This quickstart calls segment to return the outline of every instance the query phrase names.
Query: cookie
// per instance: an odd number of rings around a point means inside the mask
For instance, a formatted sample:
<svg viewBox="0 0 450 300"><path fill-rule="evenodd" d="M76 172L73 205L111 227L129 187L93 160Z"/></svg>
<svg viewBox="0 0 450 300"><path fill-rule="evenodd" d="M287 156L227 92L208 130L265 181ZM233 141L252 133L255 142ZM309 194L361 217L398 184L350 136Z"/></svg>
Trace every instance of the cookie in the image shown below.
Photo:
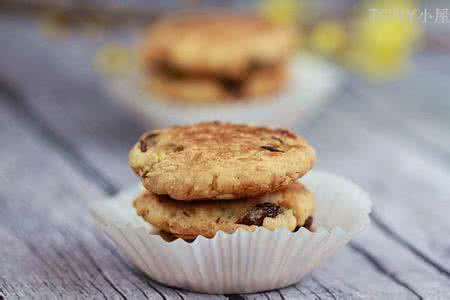
<svg viewBox="0 0 450 300"><path fill-rule="evenodd" d="M163 232L188 240L193 239L199 235L211 238L219 231L223 231L227 233L232 233L240 228L253 232L260 225L272 231L284 227L291 231L302 226L311 226L311 222L314 211L314 196L300 183L293 183L279 191L252 198L230 201L207 201L185 202L174 200L165 195L158 195L145 191L135 200L134 205L138 215L144 218L144 220L157 227Z"/></svg>
<svg viewBox="0 0 450 300"><path fill-rule="evenodd" d="M153 93L163 97L184 102L197 103L203 103L220 102L224 100L236 101L236 100L261 96L267 96L275 93L282 89L286 82L287 73L284 65L267 68L262 68L254 71L243 81L235 81L217 77L207 77L201 76L197 77L174 75L165 74L162 72L152 72L149 77L146 87Z"/></svg>
<svg viewBox="0 0 450 300"><path fill-rule="evenodd" d="M206 122L192 125L152 131L143 134L131 150L129 154L129 164L136 174L141 177L144 186L149 191L158 194L166 194L177 200L225 199L233 199L254 196L275 191L294 182L312 168L315 160L315 151L306 141L288 130L218 122Z"/></svg>
<svg viewBox="0 0 450 300"><path fill-rule="evenodd" d="M255 15L236 14L221 12L186 14L175 15L163 19L152 26L141 48L141 59L146 66L165 64L174 69L191 74L197 74L218 75L234 79L242 79L254 65L273 65L285 60L294 52L296 41L296 34L294 29L290 27L275 25L263 17Z"/></svg>

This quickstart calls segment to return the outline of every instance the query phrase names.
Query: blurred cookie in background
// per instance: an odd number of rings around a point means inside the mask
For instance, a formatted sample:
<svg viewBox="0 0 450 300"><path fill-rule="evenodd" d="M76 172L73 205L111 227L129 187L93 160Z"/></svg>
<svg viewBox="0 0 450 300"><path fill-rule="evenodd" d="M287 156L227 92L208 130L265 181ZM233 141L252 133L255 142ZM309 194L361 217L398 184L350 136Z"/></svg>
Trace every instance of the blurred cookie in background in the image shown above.
<svg viewBox="0 0 450 300"><path fill-rule="evenodd" d="M287 72L284 65L280 65L270 68L266 68L253 72L244 80L221 77L207 76L184 76L169 74L164 71L152 73L149 79L146 83L146 87L151 91L159 96L191 102L219 102L226 99L231 100L236 99L253 97L275 93L285 86L287 79Z"/></svg>
<svg viewBox="0 0 450 300"><path fill-rule="evenodd" d="M246 14L236 14L220 12L209 13L183 14L164 18L153 25L148 33L141 49L141 59L148 81L147 87L157 94L176 100L188 102L213 102L269 95L280 91L284 86L287 80L287 73L286 66L295 49L297 37L294 28L287 26L274 25L262 16Z"/></svg>

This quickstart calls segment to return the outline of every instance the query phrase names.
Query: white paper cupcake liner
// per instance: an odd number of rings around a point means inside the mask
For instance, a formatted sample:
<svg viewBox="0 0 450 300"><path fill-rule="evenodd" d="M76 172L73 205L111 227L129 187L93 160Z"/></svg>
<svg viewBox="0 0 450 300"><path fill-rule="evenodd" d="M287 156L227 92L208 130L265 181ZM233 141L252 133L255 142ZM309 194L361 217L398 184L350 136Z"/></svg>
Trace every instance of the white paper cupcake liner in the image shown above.
<svg viewBox="0 0 450 300"><path fill-rule="evenodd" d="M158 127L166 127L175 125L186 124L204 121L218 120L231 122L260 124L285 127L291 127L312 117L317 110L326 103L341 84L342 73L333 65L323 60L313 56L303 54L293 59L289 67L290 79L286 88L282 93L268 97L258 97L250 99L224 103L208 104L196 104L184 105L179 102L171 101L152 94L144 88L146 79L136 68L124 74L113 76L108 76L106 87L114 100L136 114L136 116L150 125Z"/></svg>
<svg viewBox="0 0 450 300"><path fill-rule="evenodd" d="M136 266L153 279L166 285L199 292L224 294L233 293L251 293L284 287L295 283L345 244L368 224L371 205L368 195L358 186L346 179L329 173L314 171L300 180L315 194L317 206L314 223L318 228L316 232L311 232L303 228L296 232L290 232L284 228L273 232L261 227L256 232L248 232L241 230L232 234L218 232L213 239L198 237L192 244L180 239L170 242L163 240L156 229L137 216L132 205L132 201L142 188L136 187L122 193L113 199L95 204L92 209L93 215L99 225L133 262Z"/></svg>

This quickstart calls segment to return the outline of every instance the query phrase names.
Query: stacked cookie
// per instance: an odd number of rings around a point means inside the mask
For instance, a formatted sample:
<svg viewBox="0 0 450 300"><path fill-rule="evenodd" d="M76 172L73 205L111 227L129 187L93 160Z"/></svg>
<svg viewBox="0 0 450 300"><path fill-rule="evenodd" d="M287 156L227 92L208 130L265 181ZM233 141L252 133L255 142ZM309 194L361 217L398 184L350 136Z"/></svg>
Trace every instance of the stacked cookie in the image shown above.
<svg viewBox="0 0 450 300"><path fill-rule="evenodd" d="M268 95L278 91L285 85L287 76L286 69L286 64L295 47L296 35L292 28L276 26L260 16L252 15L242 15L223 13L186 14L174 16L163 19L152 26L142 48L142 61L148 76L147 85L152 92L171 99L192 102L214 102L226 100Z"/></svg>
<svg viewBox="0 0 450 300"><path fill-rule="evenodd" d="M134 202L137 213L147 221L158 228L166 235L190 240L200 235L212 238L219 230L230 234L240 228L253 232L260 225L272 230L283 227L292 231L301 226L310 227L314 211L314 196L297 180L311 169L315 160L314 149L302 139L288 130L267 128L216 122L210 122L186 126L151 131L142 135L129 154L129 164L136 174L141 177L145 190Z"/></svg>

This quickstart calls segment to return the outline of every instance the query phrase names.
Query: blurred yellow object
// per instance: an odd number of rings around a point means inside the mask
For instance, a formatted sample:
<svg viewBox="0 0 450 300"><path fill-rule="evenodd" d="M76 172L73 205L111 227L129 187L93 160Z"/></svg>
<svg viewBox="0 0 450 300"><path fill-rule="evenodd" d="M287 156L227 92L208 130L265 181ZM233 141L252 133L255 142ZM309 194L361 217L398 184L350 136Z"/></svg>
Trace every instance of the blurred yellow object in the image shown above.
<svg viewBox="0 0 450 300"><path fill-rule="evenodd" d="M134 63L133 57L131 49L120 45L114 44L105 44L97 50L96 54L96 58L95 65L97 69L108 75L120 74L130 70Z"/></svg>
<svg viewBox="0 0 450 300"><path fill-rule="evenodd" d="M343 25L336 22L322 22L315 26L310 34L309 39L310 47L318 53L326 56L330 56L335 55L341 50L345 47L348 41L348 34L343 27Z"/></svg>
<svg viewBox="0 0 450 300"><path fill-rule="evenodd" d="M262 3L261 8L263 15L273 22L277 24L294 24L297 22L298 16L300 9L300 1L296 0L264 0Z"/></svg>
<svg viewBox="0 0 450 300"><path fill-rule="evenodd" d="M407 0L395 0L393 1L369 1L359 19L357 19L353 27L355 27L352 47L349 50L348 57L348 63L355 69L365 72L369 77L381 79L391 77L401 71L407 64L412 49L421 33L421 27L418 18L404 17L414 11L418 11L415 1ZM369 12L377 10L377 15L373 15Z"/></svg>

